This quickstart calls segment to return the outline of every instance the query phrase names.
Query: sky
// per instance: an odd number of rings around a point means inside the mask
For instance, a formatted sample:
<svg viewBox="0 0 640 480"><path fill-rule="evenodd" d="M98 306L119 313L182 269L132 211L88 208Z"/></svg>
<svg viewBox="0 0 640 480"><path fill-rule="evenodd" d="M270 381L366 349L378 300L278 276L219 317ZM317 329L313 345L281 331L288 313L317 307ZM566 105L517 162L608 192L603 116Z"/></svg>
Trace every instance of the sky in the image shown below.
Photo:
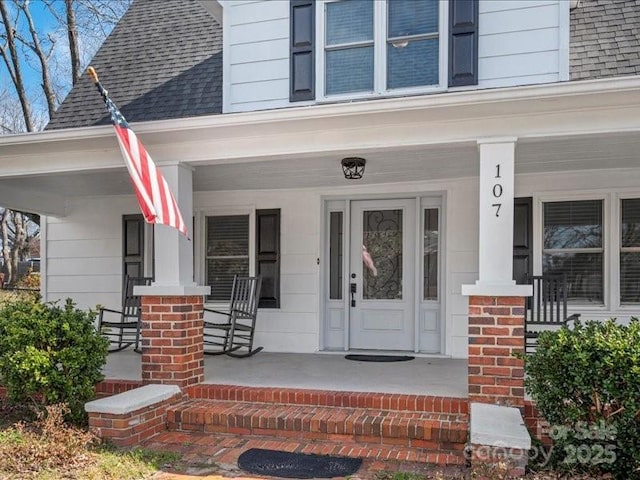
<svg viewBox="0 0 640 480"><path fill-rule="evenodd" d="M30 8L38 35L46 51L51 54L50 70L55 89L59 96L59 101L63 100L71 88L70 56L68 49L68 42L67 33L54 17L43 0L30 0ZM33 109L44 114L46 110L46 104L41 87L41 75L39 62L33 53L20 46L19 52L22 63L22 73L28 96L31 98ZM104 35L100 31L99 38L95 37L97 29L90 33L79 31L79 42L82 55L83 67L104 40ZM7 89L14 93L13 84L4 63L0 58L0 90ZM18 22L16 30L26 38L30 38L27 22L23 18ZM7 4L11 17L15 18L16 9L14 4L15 0L7 0ZM58 8L64 19L64 0L53 0L53 5ZM4 28L0 22L0 36L3 32Z"/></svg>

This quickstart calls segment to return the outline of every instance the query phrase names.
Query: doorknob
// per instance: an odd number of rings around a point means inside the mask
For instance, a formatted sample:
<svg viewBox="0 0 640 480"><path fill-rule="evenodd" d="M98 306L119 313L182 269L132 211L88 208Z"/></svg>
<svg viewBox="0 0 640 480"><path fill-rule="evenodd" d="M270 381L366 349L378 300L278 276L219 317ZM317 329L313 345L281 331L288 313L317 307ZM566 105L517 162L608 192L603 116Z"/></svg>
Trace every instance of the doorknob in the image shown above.
<svg viewBox="0 0 640 480"><path fill-rule="evenodd" d="M356 306L355 295L357 291L357 284L355 283L350 283L351 304L351 307L355 307Z"/></svg>

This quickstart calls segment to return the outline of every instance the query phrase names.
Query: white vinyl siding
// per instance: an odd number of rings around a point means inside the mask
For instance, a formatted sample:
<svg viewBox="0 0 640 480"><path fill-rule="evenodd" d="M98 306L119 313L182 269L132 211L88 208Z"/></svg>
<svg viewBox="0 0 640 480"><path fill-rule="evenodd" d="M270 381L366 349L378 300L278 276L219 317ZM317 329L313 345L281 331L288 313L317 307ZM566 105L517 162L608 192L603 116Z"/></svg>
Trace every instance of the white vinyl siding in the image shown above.
<svg viewBox="0 0 640 480"><path fill-rule="evenodd" d="M479 50L478 67L479 79L478 88L487 88L555 82L565 80L563 73L566 69L568 76L568 55L567 51L569 38L568 23L568 3L560 0L481 0L479 4ZM563 23L563 16L567 17Z"/></svg>

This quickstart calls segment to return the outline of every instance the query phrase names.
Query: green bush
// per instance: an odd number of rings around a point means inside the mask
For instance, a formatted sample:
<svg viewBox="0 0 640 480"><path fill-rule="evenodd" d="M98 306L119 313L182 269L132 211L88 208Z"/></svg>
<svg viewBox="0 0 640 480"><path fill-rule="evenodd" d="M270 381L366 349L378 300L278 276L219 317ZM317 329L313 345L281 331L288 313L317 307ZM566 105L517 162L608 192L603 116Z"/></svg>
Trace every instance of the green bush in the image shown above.
<svg viewBox="0 0 640 480"><path fill-rule="evenodd" d="M618 324L612 319L605 322L589 321L553 332L540 333L536 352L525 358L525 385L541 413L551 426L550 434L554 442L552 461L559 468L613 473L618 479L640 479L640 322L634 317L628 326Z"/></svg>
<svg viewBox="0 0 640 480"><path fill-rule="evenodd" d="M47 405L66 403L70 410L68 418L76 423L84 420L84 403L93 397L95 384L104 378L101 371L106 361L108 342L94 328L95 313L78 310L69 298L63 308L55 304L44 304L39 299L22 298L0 306L0 383L6 387L10 400L18 402L30 400Z"/></svg>

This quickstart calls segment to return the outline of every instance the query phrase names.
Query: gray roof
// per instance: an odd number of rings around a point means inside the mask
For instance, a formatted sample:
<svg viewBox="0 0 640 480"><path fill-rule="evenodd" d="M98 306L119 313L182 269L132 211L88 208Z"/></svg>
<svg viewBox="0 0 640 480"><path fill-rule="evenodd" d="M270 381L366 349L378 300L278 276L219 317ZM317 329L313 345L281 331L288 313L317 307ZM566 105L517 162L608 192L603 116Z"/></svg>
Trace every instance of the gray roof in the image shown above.
<svg viewBox="0 0 640 480"><path fill-rule="evenodd" d="M135 0L96 54L91 63L96 69L101 82L129 122L177 118L222 113L222 28L197 0ZM50 130L104 124L109 122L105 106L93 83L85 73L53 116L46 128Z"/></svg>
<svg viewBox="0 0 640 480"><path fill-rule="evenodd" d="M580 6L571 12L570 63L571 80L576 80L640 74L640 0L581 0Z"/></svg>

